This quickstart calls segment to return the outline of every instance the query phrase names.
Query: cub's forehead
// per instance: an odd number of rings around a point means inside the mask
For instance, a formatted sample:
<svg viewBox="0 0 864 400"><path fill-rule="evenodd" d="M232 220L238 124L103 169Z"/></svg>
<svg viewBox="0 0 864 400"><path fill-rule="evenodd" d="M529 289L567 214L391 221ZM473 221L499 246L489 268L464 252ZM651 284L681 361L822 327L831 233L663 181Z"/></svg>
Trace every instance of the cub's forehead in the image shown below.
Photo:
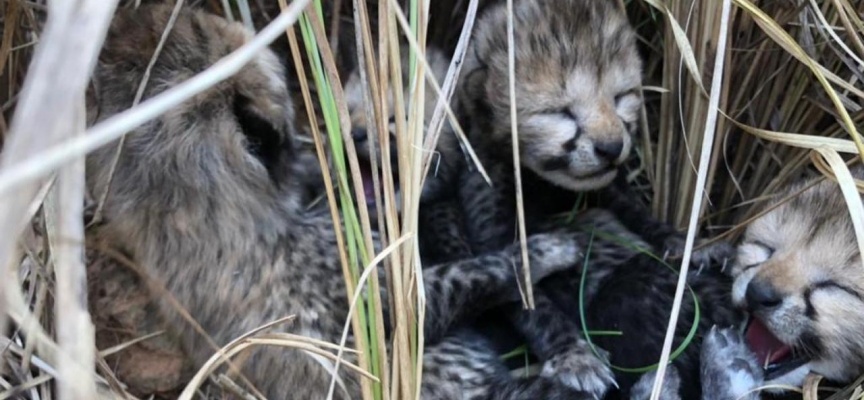
<svg viewBox="0 0 864 400"><path fill-rule="evenodd" d="M774 209L752 222L745 233L744 242L760 242L789 256L797 262L812 268L818 269L828 274L854 272L854 276L864 276L864 267L861 263L853 224L844 199L836 183L827 180L813 186L813 180L793 187L784 195L779 196L782 202L768 205ZM785 199L791 195L796 195L791 199ZM864 286L864 280L860 280Z"/></svg>
<svg viewBox="0 0 864 400"><path fill-rule="evenodd" d="M581 0L549 0L545 1L523 0L516 3L514 10L514 39L517 50L517 58L535 56L548 62L557 62L572 65L580 63L591 64L602 64L619 56L620 51L628 52L635 44L635 36L626 18L611 1ZM478 24L478 50L491 58L508 51L507 20L508 16L505 4L501 3L489 10Z"/></svg>

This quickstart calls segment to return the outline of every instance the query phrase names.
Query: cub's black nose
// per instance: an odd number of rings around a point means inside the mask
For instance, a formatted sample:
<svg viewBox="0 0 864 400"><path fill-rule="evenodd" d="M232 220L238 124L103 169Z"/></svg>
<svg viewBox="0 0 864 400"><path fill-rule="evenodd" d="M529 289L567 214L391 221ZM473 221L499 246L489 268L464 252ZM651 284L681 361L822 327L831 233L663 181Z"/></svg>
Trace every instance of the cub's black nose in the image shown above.
<svg viewBox="0 0 864 400"><path fill-rule="evenodd" d="M745 295L748 307L753 310L773 308L779 306L782 301L782 295L770 284L764 281L754 279L749 284Z"/></svg>
<svg viewBox="0 0 864 400"><path fill-rule="evenodd" d="M623 151L624 147L623 141L610 141L606 142L595 142L594 147L595 152L598 156L603 158L608 161L613 161L618 159L621 155Z"/></svg>

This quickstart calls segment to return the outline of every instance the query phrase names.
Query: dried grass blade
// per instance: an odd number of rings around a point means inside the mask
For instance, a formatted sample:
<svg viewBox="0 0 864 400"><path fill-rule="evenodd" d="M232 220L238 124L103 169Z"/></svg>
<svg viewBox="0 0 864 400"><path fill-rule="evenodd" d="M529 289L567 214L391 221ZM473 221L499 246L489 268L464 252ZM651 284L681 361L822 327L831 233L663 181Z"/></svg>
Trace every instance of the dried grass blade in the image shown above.
<svg viewBox="0 0 864 400"><path fill-rule="evenodd" d="M219 374L219 376L213 381L226 391L231 393L238 398L242 400L258 400L255 396L247 392L241 387L232 380L225 374Z"/></svg>
<svg viewBox="0 0 864 400"><path fill-rule="evenodd" d="M369 154L374 154L378 143L378 154L389 154L389 127L382 111L383 103L380 89L379 78L376 73L376 61L366 1L354 0L355 35L359 68L366 105L366 119L373 122L366 125L370 128L368 146ZM372 272L370 287L373 304L377 306L372 338L374 342L371 346L376 346L376 351L372 353L371 368L382 381L381 387L373 388L382 400L391 400L388 389L390 376L389 372L390 366L387 352L383 314L381 310L383 307L378 269ZM384 172L382 185L377 156L369 158L372 174L373 188L378 225L384 233L389 220L398 220L398 211L387 209L388 202L381 198L390 194L381 191L382 187L392 188L393 184L388 157L381 157L387 159L387 167L380 166ZM386 247L389 240L388 234L381 234L381 245ZM337 32L335 26L330 35L335 39ZM341 0L336 5L337 11L341 4ZM385 275L391 276L385 269ZM387 142L382 147L381 142Z"/></svg>
<svg viewBox="0 0 864 400"><path fill-rule="evenodd" d="M22 384L2 392L0 392L0 400L2 400L19 397L22 393L27 391L38 386L48 382L53 378L49 375L43 375L32 380L25 382ZM93 397L90 399L94 399L97 397Z"/></svg>
<svg viewBox="0 0 864 400"><path fill-rule="evenodd" d="M443 104L450 123L459 138L460 142L464 147L475 166L488 184L492 183L482 164L477 157L467 137L450 105L446 101L438 104ZM411 31L410 26L404 14L399 7L395 0L389 0L390 4L394 11L395 16L407 38L412 51L416 52L420 52L420 47L416 39L409 35ZM426 77L439 99L445 98L439 85L424 58L417 60L424 65Z"/></svg>
<svg viewBox="0 0 864 400"><path fill-rule="evenodd" d="M864 254L864 205L862 205L861 196L857 189L855 181L850 172L848 167L838 153L832 149L824 147L819 147L814 150L820 154L831 167L845 199L848 207L852 223L855 229L856 239L860 254Z"/></svg>
<svg viewBox="0 0 864 400"><path fill-rule="evenodd" d="M750 126L742 123L724 114L729 120L739 128L746 132L763 139L791 146L809 149L814 149L818 147L825 147L840 152L853 154L857 154L858 150L854 142L849 140L811 135L770 131Z"/></svg>
<svg viewBox="0 0 864 400"><path fill-rule="evenodd" d="M855 43L861 44L859 33L864 35L864 25L856 9L850 4L848 0L834 0L835 5L842 9L841 17L844 17L844 25L850 23L855 26L846 26L846 28L849 32L849 35L854 36ZM859 46L859 51L864 51L860 46L864 46L864 44Z"/></svg>
<svg viewBox="0 0 864 400"><path fill-rule="evenodd" d="M706 93L702 79L702 75L698 67L693 49L688 39L686 31L682 28L673 14L669 9L664 7L664 11L667 16L667 20L670 24L675 42L679 49L685 66L696 84L697 84L703 93Z"/></svg>
<svg viewBox="0 0 864 400"><path fill-rule="evenodd" d="M860 97L864 96L864 92L838 77L810 58L797 42L771 18L760 9L747 0L734 0L737 5L749 13L766 34L793 56L801 61L811 70L825 90L835 107L849 134L855 143L860 156L864 161L864 144L854 122L834 89L829 82L829 80Z"/></svg>
<svg viewBox="0 0 864 400"><path fill-rule="evenodd" d="M252 14L247 0L236 0L237 5L240 13L240 16L244 26L250 31L254 31L254 26L252 18Z"/></svg>
<svg viewBox="0 0 864 400"><path fill-rule="evenodd" d="M521 166L519 144L516 99L515 78L515 49L513 0L507 0L508 72L508 87L510 111L512 154L513 159L516 197L517 227L521 250L523 285L519 287L524 307L530 310L535 308L530 268L530 261L527 248L527 235L525 226L524 199L522 188Z"/></svg>
<svg viewBox="0 0 864 400"><path fill-rule="evenodd" d="M55 377L59 375L56 369L52 366L50 362L36 356L30 356L30 364L44 373ZM0 336L0 348L4 349L14 354L19 357L23 357L27 356L26 351L11 340L4 336Z"/></svg>
<svg viewBox="0 0 864 400"><path fill-rule="evenodd" d="M61 398L86 400L96 398L96 387L90 372L95 370L95 331L87 307L87 281L84 252L83 200L85 196L84 159L80 158L58 173L57 183L47 198L45 215L51 254L54 261L55 283L55 308L57 341L62 351L58 353L58 391ZM71 126L80 136L87 126L83 92L81 94L76 117Z"/></svg>
<svg viewBox="0 0 864 400"><path fill-rule="evenodd" d="M246 337L245 334L243 339L233 341L221 349L208 360L198 371L184 389L178 399L181 400L191 400L198 389L212 372L216 370L219 366L232 357L252 347L261 346L272 346L292 348L300 350L332 360L336 358L333 354L321 349L305 340L295 339L291 340L287 339L275 339L252 337ZM377 378L353 364L345 362L346 367L373 381L377 381Z"/></svg>
<svg viewBox="0 0 864 400"><path fill-rule="evenodd" d="M831 27L831 24L827 21L825 16L821 9L815 0L810 0L810 6L814 13L821 24L821 26L817 24L816 25L827 33L843 51L845 51L847 56L854 60L858 65L859 69L864 68L864 61L854 52L846 44ZM841 7L837 12L841 15L845 15ZM857 39L857 35L849 35Z"/></svg>
<svg viewBox="0 0 864 400"><path fill-rule="evenodd" d="M25 81L9 136L0 155L0 170L6 173L23 163L41 164L44 160L37 156L45 146L55 145L72 133L68 128L69 121L75 120L79 100L83 98L90 75L116 5L116 0L76 0L50 3L51 9L42 39L37 48ZM32 182L35 178L19 182L24 183L14 195L4 192L0 200L0 231L11 232L20 225L20 219L41 186L42 182ZM7 235L0 242L0 276L9 276L8 269L13 263L13 255L17 241L17 235ZM8 296L0 296L0 333L5 329ZM71 161L83 155L78 153Z"/></svg>
<svg viewBox="0 0 864 400"><path fill-rule="evenodd" d="M346 294L349 300L356 291L356 281L359 275L357 263L366 262L373 251L367 202L363 190L363 181L351 132L351 124L342 85L320 16L320 3L316 0L313 6L307 9L307 14L301 21L301 28L307 53L313 66L313 75L318 91L330 140L332 154L336 167L338 183L340 192L341 210L345 218L344 223L345 244L347 245L349 274L345 275L346 281ZM376 320L381 318L380 304L375 304L374 297L364 301L362 305L364 311L356 314L355 338L361 367L376 372L371 360L377 358L377 346L370 346L370 340L378 341L371 336L376 335ZM372 385L364 380L360 382L363 398L370 399L380 391L379 385ZM337 225L337 234L341 234ZM348 185L350 177L352 185ZM360 217L358 226L358 211ZM347 155L347 168L345 161Z"/></svg>
<svg viewBox="0 0 864 400"><path fill-rule="evenodd" d="M157 331L131 340L106 349L99 352L99 356L104 358L120 352L134 345L148 340L162 335L166 332L164 331Z"/></svg>
<svg viewBox="0 0 864 400"><path fill-rule="evenodd" d="M429 149L435 148L439 136L444 125L445 111L445 104L450 104L452 97L455 92L456 84L461 72L465 55L469 46L471 35L476 18L479 0L470 0L463 27L453 56L442 86L442 93L439 98L432 116L429 122L429 127L424 148ZM427 153L427 158L431 157L431 154Z"/></svg>
<svg viewBox="0 0 864 400"><path fill-rule="evenodd" d="M698 225L699 215L706 189L705 185L716 132L717 121L719 113L719 103L726 59L726 50L728 43L728 31L730 27L731 0L723 0L717 45L707 117L704 133L697 178L683 256L671 314L651 396L651 400L659 400L667 366L669 362L683 295L686 287L687 275Z"/></svg>
<svg viewBox="0 0 864 400"><path fill-rule="evenodd" d="M234 22L235 20L231 6L230 0L220 0L221 2L223 11L226 19L230 22Z"/></svg>
<svg viewBox="0 0 864 400"><path fill-rule="evenodd" d="M806 376L805 381L803 387L803 400L818 400L819 385L822 379L822 376L816 375L811 373Z"/></svg>
<svg viewBox="0 0 864 400"><path fill-rule="evenodd" d="M18 9L20 0L10 0L7 4L2 41L0 45L0 76L2 76L7 62L16 29L18 25L18 18L19 14Z"/></svg>
<svg viewBox="0 0 864 400"><path fill-rule="evenodd" d="M407 232L406 234L394 242L386 248L369 263L364 269L358 281L358 285L350 304L346 321L345 322L336 357L336 363L332 375L332 379L327 398L328 400L332 399L335 393L335 387L338 370L343 359L343 352L346 348L346 343L348 335L348 330L352 316L356 310L359 298L366 281L372 272L377 269L379 263L380 263L408 239L414 236Z"/></svg>

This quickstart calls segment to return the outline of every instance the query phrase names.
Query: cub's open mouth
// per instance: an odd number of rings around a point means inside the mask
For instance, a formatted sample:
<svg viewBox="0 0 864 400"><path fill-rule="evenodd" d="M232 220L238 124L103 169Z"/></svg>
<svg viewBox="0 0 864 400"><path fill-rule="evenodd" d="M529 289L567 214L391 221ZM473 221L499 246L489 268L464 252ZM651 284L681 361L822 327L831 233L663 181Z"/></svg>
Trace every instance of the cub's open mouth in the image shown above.
<svg viewBox="0 0 864 400"><path fill-rule="evenodd" d="M373 208L376 206L372 168L368 160L358 156L358 162L363 184L363 190L368 208ZM395 186L397 196L399 192L399 178L398 171L396 171L396 165L394 162L391 167L394 168L392 173L393 177L393 182ZM381 163L378 164L379 172L379 184L383 185L381 178L382 177L381 168Z"/></svg>
<svg viewBox="0 0 864 400"><path fill-rule="evenodd" d="M751 318L745 334L745 339L748 345L755 355L759 363L765 370L765 380L769 381L782 376L792 371L808 362L808 358L801 356L796 356L790 347L779 340L761 321L756 318Z"/></svg>

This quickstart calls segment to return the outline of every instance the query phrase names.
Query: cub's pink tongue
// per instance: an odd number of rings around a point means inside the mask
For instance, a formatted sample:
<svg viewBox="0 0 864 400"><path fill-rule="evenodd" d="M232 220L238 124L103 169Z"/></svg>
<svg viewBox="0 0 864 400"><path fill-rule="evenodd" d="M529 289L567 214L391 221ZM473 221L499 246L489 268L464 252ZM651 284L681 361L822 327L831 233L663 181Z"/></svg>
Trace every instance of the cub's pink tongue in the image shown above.
<svg viewBox="0 0 864 400"><path fill-rule="evenodd" d="M791 348L783 343L769 331L767 327L757 319L754 318L750 324L745 335L745 338L750 348L755 354L761 365L766 366L777 362L783 359L791 353Z"/></svg>

